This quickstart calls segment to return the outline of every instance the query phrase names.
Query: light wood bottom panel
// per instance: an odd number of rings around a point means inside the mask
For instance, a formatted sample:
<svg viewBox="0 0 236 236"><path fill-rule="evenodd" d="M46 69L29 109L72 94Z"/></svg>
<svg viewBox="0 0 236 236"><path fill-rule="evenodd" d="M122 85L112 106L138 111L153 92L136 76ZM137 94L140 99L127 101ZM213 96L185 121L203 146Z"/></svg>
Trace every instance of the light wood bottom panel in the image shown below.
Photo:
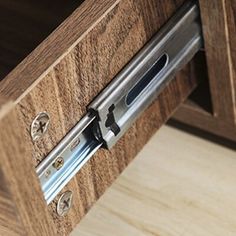
<svg viewBox="0 0 236 236"><path fill-rule="evenodd" d="M168 127L163 127L159 131L149 142L135 160L124 172L113 185L75 229L71 236L154 236L236 236L236 190L235 186L236 178L236 152L226 148L175 129Z"/></svg>

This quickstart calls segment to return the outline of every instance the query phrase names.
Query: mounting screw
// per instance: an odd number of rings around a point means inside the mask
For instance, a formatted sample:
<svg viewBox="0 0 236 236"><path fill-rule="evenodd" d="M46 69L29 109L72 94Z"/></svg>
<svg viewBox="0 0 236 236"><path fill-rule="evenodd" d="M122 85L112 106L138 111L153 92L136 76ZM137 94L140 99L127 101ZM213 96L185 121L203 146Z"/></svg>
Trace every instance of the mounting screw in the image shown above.
<svg viewBox="0 0 236 236"><path fill-rule="evenodd" d="M64 159L62 157L58 157L54 163L53 162L53 167L57 170L61 169L63 167L64 163Z"/></svg>
<svg viewBox="0 0 236 236"><path fill-rule="evenodd" d="M31 125L31 136L33 141L35 141L42 137L43 135L47 130L49 125L50 119L49 115L45 112L40 112L33 121Z"/></svg>
<svg viewBox="0 0 236 236"><path fill-rule="evenodd" d="M68 192L63 193L60 197L57 204L57 214L60 216L65 216L63 215L67 214L71 207L72 206L73 194L71 191L66 191Z"/></svg>

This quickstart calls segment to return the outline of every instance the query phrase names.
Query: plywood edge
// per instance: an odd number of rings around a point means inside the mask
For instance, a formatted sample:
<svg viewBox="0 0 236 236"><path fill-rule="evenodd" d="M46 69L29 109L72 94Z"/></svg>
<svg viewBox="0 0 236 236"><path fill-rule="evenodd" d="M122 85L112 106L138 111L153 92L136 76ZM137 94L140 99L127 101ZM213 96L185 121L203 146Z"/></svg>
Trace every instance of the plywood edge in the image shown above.
<svg viewBox="0 0 236 236"><path fill-rule="evenodd" d="M73 49L75 45L85 37L101 20L104 16L120 2L120 0L101 0L95 1L91 0L87 0L69 17L45 40L9 74L0 82L0 95L10 99L16 103L30 91L41 79Z"/></svg>

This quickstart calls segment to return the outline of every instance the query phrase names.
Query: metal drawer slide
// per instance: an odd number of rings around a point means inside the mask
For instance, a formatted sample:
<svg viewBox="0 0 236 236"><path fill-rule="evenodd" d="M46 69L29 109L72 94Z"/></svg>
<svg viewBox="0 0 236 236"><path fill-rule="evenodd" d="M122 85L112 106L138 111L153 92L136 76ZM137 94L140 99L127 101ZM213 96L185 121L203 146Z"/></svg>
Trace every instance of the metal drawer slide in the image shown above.
<svg viewBox="0 0 236 236"><path fill-rule="evenodd" d="M202 46L202 40L198 6L195 1L188 1L153 38L112 81L98 96L88 107L88 113L62 140L55 148L36 169L46 201L49 204L60 191L101 146L110 149L117 142L136 119L157 97L166 85L182 67L190 61L195 54Z"/></svg>

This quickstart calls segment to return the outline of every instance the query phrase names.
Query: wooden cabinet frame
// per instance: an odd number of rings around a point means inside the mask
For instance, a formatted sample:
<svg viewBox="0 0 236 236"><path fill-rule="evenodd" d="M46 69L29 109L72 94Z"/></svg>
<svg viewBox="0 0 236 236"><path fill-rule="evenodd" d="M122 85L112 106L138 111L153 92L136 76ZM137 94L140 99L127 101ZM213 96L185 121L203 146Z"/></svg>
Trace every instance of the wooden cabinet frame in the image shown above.
<svg viewBox="0 0 236 236"><path fill-rule="evenodd" d="M56 209L57 201L60 195L48 206L44 199L36 173L35 168L47 154L51 151L76 123L82 118L86 111L86 107L92 100L131 59L160 28L182 4L183 0L170 0L166 1L156 0L86 0L64 22L9 74L0 83L0 148L1 152L0 161L0 235L22 235L39 236L68 235L115 179L132 160L159 127L166 122L180 104L184 103L175 114L175 119L236 141L236 80L235 76L236 60L235 48L236 42L235 18L236 6L235 1L211 0L200 0L200 6L205 44L205 49L212 104L212 111L205 110L188 102L182 103L198 85L197 71L198 67L195 59L190 62L163 91L157 99L136 122L111 151L100 150L81 170L62 191L71 190L74 194L73 207L65 217L58 216ZM30 136L30 129L31 123L38 113L46 110L50 115L50 128L40 141L33 142Z"/></svg>
<svg viewBox="0 0 236 236"><path fill-rule="evenodd" d="M205 46L205 51L207 62L208 76L209 80L212 105L212 113L204 110L189 103L184 103L175 114L174 118L179 121L188 124L234 141L236 141L236 61L236 1L210 0L199 0Z"/></svg>

